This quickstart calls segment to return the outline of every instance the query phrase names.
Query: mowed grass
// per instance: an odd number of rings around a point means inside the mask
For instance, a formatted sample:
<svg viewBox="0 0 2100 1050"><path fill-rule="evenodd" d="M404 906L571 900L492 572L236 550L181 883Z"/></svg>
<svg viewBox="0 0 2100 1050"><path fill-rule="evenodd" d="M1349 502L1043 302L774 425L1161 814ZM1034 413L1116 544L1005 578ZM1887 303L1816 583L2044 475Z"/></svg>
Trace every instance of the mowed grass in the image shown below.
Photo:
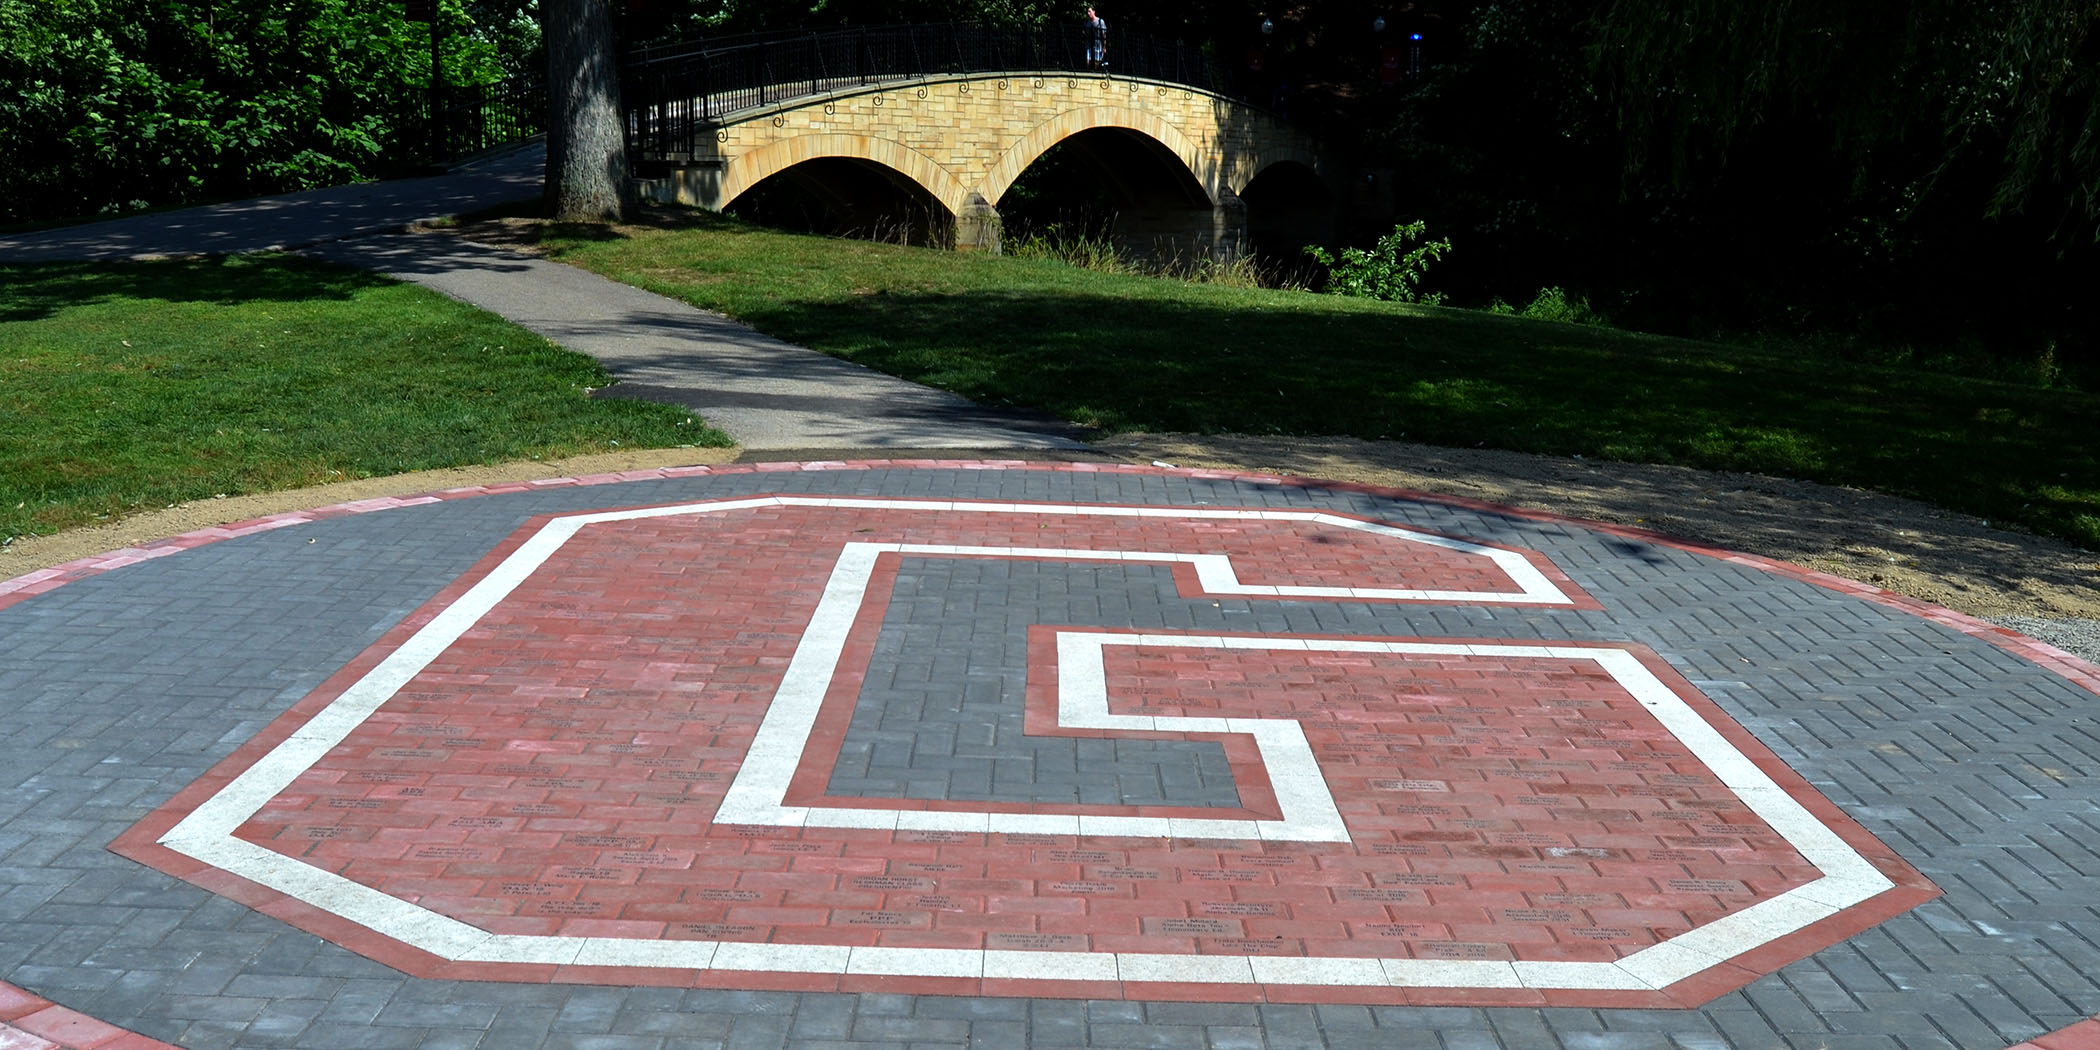
<svg viewBox="0 0 2100 1050"><path fill-rule="evenodd" d="M656 215L649 227L551 233L549 242L567 262L738 318L779 337L992 404L1020 404L1107 429L1355 436L1765 473L1869 488L1958 508L2100 549L2100 399L2090 394L1448 309L1380 303L1304 293L1200 285L1078 270L1055 262L989 257L784 234L699 214Z"/></svg>
<svg viewBox="0 0 2100 1050"><path fill-rule="evenodd" d="M0 267L0 542L189 500L433 468L641 446L726 445L728 438L668 406L586 396L608 381L597 363L482 312L422 290L369 275L291 258L253 257L224 260Z"/></svg>

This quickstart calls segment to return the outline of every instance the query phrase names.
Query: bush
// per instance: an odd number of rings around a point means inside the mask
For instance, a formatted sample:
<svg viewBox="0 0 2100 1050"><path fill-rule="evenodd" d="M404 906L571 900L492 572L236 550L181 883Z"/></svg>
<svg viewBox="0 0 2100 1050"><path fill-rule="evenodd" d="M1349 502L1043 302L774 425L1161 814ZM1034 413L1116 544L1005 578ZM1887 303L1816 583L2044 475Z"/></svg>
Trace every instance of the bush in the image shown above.
<svg viewBox="0 0 2100 1050"><path fill-rule="evenodd" d="M50 221L132 209L312 188L375 177L420 148L425 132L430 37L428 26L405 22L400 4L329 0L275 0L269 3L199 5L180 0L0 0L0 144L0 224ZM457 85L491 84L501 76L500 55L471 21L463 0L442 0L447 80Z"/></svg>
<svg viewBox="0 0 2100 1050"><path fill-rule="evenodd" d="M1440 304L1445 297L1440 293L1422 293L1418 287L1430 262L1438 260L1453 247L1448 240L1423 240L1427 224L1421 220L1397 226L1368 249L1350 248L1344 250L1338 260L1324 248L1309 245L1304 252L1329 271L1324 291L1332 294L1411 303Z"/></svg>
<svg viewBox="0 0 2100 1050"><path fill-rule="evenodd" d="M1559 286L1550 286L1540 290L1530 303L1520 311L1498 298L1488 305L1488 313L1518 316L1532 319L1591 325L1609 325L1609 319L1593 309L1583 297L1566 293Z"/></svg>

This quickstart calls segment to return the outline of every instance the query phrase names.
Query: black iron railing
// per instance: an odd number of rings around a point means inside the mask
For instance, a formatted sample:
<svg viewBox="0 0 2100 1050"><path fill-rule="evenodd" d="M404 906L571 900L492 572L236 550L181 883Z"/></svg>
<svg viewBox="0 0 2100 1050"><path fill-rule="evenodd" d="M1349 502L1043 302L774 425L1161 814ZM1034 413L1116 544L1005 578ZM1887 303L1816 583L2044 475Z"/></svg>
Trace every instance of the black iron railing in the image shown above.
<svg viewBox="0 0 2100 1050"><path fill-rule="evenodd" d="M623 72L622 92L631 149L638 158L691 154L703 131L738 112L819 94L929 76L1014 71L1100 72L1088 62L1086 30L1083 26L1009 26L978 24L942 24L883 27L786 36L751 37L664 45L631 52ZM1107 71L1114 75L1167 81L1215 91L1222 85L1210 56L1196 47L1113 31L1108 40Z"/></svg>
<svg viewBox="0 0 2100 1050"><path fill-rule="evenodd" d="M427 92L404 100L396 114L387 152L390 158L409 165L442 164L521 141L544 132L549 113L544 74L533 72L490 84L447 86L437 120L433 120Z"/></svg>
<svg viewBox="0 0 2100 1050"><path fill-rule="evenodd" d="M449 88L443 126L445 152L452 157L467 156L526 139L544 132L549 111L544 74L532 73L488 85Z"/></svg>

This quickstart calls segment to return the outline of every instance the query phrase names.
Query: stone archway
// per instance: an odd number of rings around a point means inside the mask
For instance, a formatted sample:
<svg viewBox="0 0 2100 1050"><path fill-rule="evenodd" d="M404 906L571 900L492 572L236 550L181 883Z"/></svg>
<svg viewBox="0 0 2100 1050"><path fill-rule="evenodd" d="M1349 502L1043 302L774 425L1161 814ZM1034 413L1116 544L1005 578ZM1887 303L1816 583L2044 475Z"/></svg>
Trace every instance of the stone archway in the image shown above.
<svg viewBox="0 0 2100 1050"><path fill-rule="evenodd" d="M1059 142L1089 131L1118 128L1149 141L1177 159L1206 199L1208 210L1167 220L1172 232L1216 255L1236 254L1245 237L1245 216L1237 195L1264 167L1290 159L1320 171L1325 163L1315 143L1264 111L1216 94L1165 82L1087 74L1017 72L951 76L851 89L747 111L711 127L693 153L659 159L666 173L642 182L642 197L720 210L767 177L817 158L849 158L883 166L913 181L950 212L957 225L957 247L998 249L997 202L1029 163Z"/></svg>

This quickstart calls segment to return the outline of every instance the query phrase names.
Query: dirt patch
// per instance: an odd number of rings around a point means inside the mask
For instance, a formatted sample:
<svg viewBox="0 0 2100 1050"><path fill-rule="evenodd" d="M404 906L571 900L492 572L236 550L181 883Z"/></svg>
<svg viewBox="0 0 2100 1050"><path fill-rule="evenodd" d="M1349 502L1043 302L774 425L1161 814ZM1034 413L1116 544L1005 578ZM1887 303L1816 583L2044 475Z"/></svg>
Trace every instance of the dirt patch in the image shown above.
<svg viewBox="0 0 2100 1050"><path fill-rule="evenodd" d="M455 235L472 242L537 257L546 257L549 253L543 243L549 222L541 218L512 216L469 219L441 224L424 224L413 227L413 232Z"/></svg>
<svg viewBox="0 0 2100 1050"><path fill-rule="evenodd" d="M1910 501L1857 490L1762 476L1338 438L1306 439L1139 434L1102 438L1095 450L1121 460L1293 475L1451 495L1629 526L1820 569L1983 618L2100 619L2100 555L2057 541L1993 527L1980 519ZM671 448L424 472L283 492L201 501L137 515L118 523L18 541L0 552L0 580L118 548L226 523L361 499L493 483L731 461L736 450Z"/></svg>
<svg viewBox="0 0 2100 1050"><path fill-rule="evenodd" d="M1996 528L1982 519L1904 499L1851 489L1766 476L1340 438L1321 439L1135 434L1102 438L1095 447L1124 459L1312 477L1459 496L1579 518L1619 524L1819 569L1982 618L2100 619L2100 554L2047 538Z"/></svg>
<svg viewBox="0 0 2100 1050"><path fill-rule="evenodd" d="M617 224L561 224L542 217L529 215L483 216L421 224L413 227L414 231L455 235L476 243L538 257L546 257L552 254L545 242L550 236L568 234L590 239L616 239L644 231L688 228L708 221L705 214L688 209L668 207L645 207L634 210L630 221ZM677 270L682 279L692 277L687 271Z"/></svg>

